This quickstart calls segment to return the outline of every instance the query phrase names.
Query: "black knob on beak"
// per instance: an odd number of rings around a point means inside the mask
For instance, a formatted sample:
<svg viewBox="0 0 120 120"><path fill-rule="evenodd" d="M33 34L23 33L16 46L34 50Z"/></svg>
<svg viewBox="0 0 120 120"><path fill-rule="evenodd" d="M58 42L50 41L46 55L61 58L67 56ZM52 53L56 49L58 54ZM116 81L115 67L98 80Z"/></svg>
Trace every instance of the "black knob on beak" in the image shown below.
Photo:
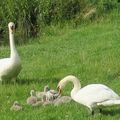
<svg viewBox="0 0 120 120"><path fill-rule="evenodd" d="M10 26L10 27L13 32L14 27L15 26Z"/></svg>

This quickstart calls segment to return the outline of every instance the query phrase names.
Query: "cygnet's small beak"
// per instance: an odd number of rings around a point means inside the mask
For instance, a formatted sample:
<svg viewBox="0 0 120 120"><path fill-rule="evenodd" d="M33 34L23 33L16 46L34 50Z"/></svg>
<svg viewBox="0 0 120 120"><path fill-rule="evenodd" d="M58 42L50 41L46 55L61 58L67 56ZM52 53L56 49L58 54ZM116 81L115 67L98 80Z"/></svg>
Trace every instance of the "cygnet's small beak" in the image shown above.
<svg viewBox="0 0 120 120"><path fill-rule="evenodd" d="M61 95L61 91L62 92L60 87L58 85L57 89L58 95Z"/></svg>

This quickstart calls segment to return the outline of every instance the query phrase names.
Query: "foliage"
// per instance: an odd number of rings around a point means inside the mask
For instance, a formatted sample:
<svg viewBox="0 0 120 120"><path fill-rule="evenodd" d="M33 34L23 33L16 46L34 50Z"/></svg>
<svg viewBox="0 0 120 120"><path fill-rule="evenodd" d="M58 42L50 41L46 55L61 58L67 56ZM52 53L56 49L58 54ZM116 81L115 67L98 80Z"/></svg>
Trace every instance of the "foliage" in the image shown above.
<svg viewBox="0 0 120 120"><path fill-rule="evenodd" d="M11 21L15 22L16 26L16 32L18 39L17 43L23 43L27 41L27 38L30 38L35 37L41 35L42 32L45 27L52 24L56 25L58 24L62 24L66 21L75 23L75 27L76 26L85 21L94 20L94 21L100 17L104 15L102 14L116 8L117 6L117 0L99 0L101 1L93 0L47 0L0 0L0 27L2 27L4 31L3 34L8 34L7 29L7 24Z"/></svg>

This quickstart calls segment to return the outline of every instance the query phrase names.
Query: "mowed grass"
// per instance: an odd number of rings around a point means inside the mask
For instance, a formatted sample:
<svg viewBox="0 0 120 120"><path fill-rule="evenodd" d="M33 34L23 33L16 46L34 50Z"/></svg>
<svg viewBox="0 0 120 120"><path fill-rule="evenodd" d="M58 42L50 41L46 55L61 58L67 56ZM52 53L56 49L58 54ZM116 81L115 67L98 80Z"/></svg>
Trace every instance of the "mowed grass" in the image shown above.
<svg viewBox="0 0 120 120"><path fill-rule="evenodd" d="M11 84L0 85L0 120L120 120L120 106L117 106L108 108L104 108L102 114L96 114L95 116L91 116L88 111L85 107L73 101L71 103L58 106L58 107L53 106L39 107L31 107L26 104L26 100L29 95L30 90L33 89L42 91L44 86L48 84L51 88L56 89L59 80L66 76L70 74L74 75L79 78L82 85L82 87L88 84L95 83L101 83L107 85L115 91L120 95L120 22L106 22L104 23L94 23L90 25L80 26L76 29L71 28L67 27L60 29L56 27L51 27L50 33L48 29L47 29L43 36L32 42L28 44L17 47L20 57L21 57L23 69L19 75L16 84L9 83ZM16 99L23 105L23 110L16 112L11 112L10 109L11 106ZM9 47L0 47L0 58L4 57L9 56ZM70 95L70 91L72 88L72 84L70 84L65 87L63 91L63 95Z"/></svg>

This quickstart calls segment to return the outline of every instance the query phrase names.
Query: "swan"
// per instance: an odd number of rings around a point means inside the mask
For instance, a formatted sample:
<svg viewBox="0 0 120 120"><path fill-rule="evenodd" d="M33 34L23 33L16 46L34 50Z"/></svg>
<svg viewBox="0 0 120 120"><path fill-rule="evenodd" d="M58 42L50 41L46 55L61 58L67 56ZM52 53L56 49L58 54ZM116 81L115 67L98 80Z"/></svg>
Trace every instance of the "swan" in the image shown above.
<svg viewBox="0 0 120 120"><path fill-rule="evenodd" d="M75 101L89 108L92 114L94 114L95 108L99 109L99 107L101 111L101 107L106 106L110 106L120 104L120 96L111 89L108 87L102 84L91 84L86 86L82 88L81 89L81 85L80 82L78 78L72 75L69 75L65 77L58 83L57 90L58 88L58 94L61 94L61 90L68 82L72 82L74 86L71 92L71 98Z"/></svg>
<svg viewBox="0 0 120 120"><path fill-rule="evenodd" d="M7 58L0 59L0 81L14 79L16 79L17 75L19 74L22 67L21 66L21 61L19 56L15 47L14 40L14 34L15 24L12 22L11 21L8 25L9 31L10 48L11 52L10 50L10 56L11 57Z"/></svg>

